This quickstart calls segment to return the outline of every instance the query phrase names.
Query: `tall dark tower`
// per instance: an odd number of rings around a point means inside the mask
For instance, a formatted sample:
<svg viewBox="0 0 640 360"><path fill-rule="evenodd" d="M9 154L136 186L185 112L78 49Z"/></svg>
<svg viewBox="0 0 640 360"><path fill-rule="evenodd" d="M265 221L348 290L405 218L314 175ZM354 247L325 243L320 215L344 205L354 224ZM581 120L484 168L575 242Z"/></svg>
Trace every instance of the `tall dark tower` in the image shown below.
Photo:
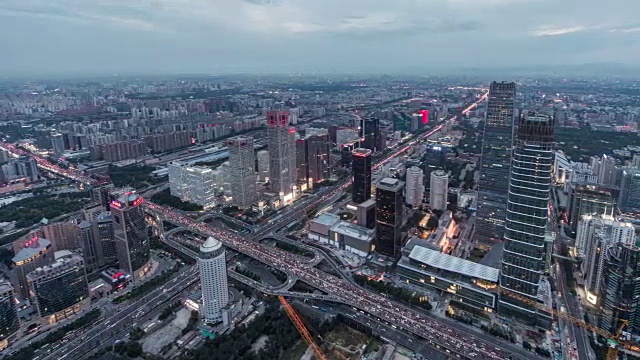
<svg viewBox="0 0 640 360"><path fill-rule="evenodd" d="M501 287L548 306L551 299L550 285L545 274L549 271L553 242L548 215L548 208L550 199L551 173L553 162L553 144L554 122L552 117L531 112L520 117L513 144L509 181L509 189L504 236L504 248L500 281ZM500 297L499 310L503 316L520 318L535 326L546 328L551 327L551 318L549 314L509 296L504 295Z"/></svg>
<svg viewBox="0 0 640 360"><path fill-rule="evenodd" d="M129 189L122 189L111 192L111 196L113 200L110 203L111 213L113 216L113 227L116 246L117 257L120 268L124 270L136 280L142 277L151 269L149 236L146 222L144 212L140 206L143 201L142 197Z"/></svg>
<svg viewBox="0 0 640 360"><path fill-rule="evenodd" d="M360 148L353 150L352 155L353 184L352 187L352 199L354 203L359 204L368 200L371 196L371 159L372 151L368 149Z"/></svg>
<svg viewBox="0 0 640 360"><path fill-rule="evenodd" d="M381 254L394 258L398 258L401 253L402 242L401 231L403 219L403 196L405 185L403 181L393 178L384 178L377 184L376 191L376 208L375 212L376 220L376 230L375 251Z"/></svg>
<svg viewBox="0 0 640 360"><path fill-rule="evenodd" d="M476 234L478 241L489 242L501 241L503 236L508 187L509 167L511 152L515 94L515 83L501 83L493 82L490 86L488 105L484 128L482 150L480 177L478 188L478 206L476 228Z"/></svg>
<svg viewBox="0 0 640 360"><path fill-rule="evenodd" d="M379 119L374 117L375 118L369 118L362 121L360 136L363 139L361 143L361 147L369 149L375 152L383 150L384 146L383 138L380 132L380 124Z"/></svg>

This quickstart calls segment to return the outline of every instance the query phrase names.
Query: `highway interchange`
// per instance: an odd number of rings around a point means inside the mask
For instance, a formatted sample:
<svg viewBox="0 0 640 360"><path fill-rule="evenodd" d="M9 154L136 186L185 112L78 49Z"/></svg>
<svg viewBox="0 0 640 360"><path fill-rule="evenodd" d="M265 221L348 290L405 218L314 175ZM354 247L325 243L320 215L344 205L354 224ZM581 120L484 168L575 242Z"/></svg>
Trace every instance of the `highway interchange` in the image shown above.
<svg viewBox="0 0 640 360"><path fill-rule="evenodd" d="M336 201L350 184L352 180L345 180L332 187L328 187L291 205L254 231L250 237L243 237L231 231L199 222L173 209L148 202L143 203L146 211L160 219L188 229L203 236L214 236L229 248L271 265L292 277L303 281L325 292L326 298L347 304L426 340L429 344L449 349L455 358L482 359L538 359L534 354L516 346L485 336L479 336L466 329L451 325L433 317L405 306L384 296L363 289L348 280L321 271L298 256L276 248L265 246L254 240L264 238L290 223L306 217L309 211L321 208ZM197 282L197 272L195 266L181 272L166 284L129 304L118 306L115 314L105 317L106 321L88 330L81 336L56 349L45 357L46 359L81 358L85 353L103 344L105 339L119 335L144 316L157 309L164 303ZM439 124L428 133L406 143L377 163L377 167L403 154L412 146L440 130L444 124ZM78 174L56 171L56 166L38 161L38 165L48 170L87 184L96 185L95 181ZM14 153L22 151L7 144L1 144L3 148L8 148ZM486 94L465 110L470 110L486 98ZM253 284L258 288L265 287L258 284Z"/></svg>

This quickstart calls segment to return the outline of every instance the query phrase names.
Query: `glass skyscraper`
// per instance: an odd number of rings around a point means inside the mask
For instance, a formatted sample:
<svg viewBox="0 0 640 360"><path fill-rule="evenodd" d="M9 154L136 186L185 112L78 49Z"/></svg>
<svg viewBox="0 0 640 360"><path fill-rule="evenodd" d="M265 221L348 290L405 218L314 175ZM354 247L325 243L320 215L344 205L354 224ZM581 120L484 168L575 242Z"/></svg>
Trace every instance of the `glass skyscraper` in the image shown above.
<svg viewBox="0 0 640 360"><path fill-rule="evenodd" d="M353 150L352 155L353 184L352 187L352 201L357 204L367 201L371 196L371 171L372 167L371 164L372 158L371 160L372 151L364 148L360 148Z"/></svg>
<svg viewBox="0 0 640 360"><path fill-rule="evenodd" d="M547 241L549 232L548 209L550 196L551 176L553 161L553 141L554 123L551 117L530 112L521 116L514 138L510 170L508 196L504 236L504 249L500 282L502 288L545 304L549 299L549 287L545 274L548 270L552 242ZM501 295L499 311L505 316L523 318L534 325L546 327L551 324L547 314L537 311L536 308L516 300L511 296Z"/></svg>
<svg viewBox="0 0 640 360"><path fill-rule="evenodd" d="M376 191L376 208L375 212L376 220L376 230L375 251L381 254L394 258L399 258L401 254L402 241L401 230L403 219L403 194L405 186L404 182L394 178L384 178L377 184Z"/></svg>
<svg viewBox="0 0 640 360"><path fill-rule="evenodd" d="M476 226L476 238L482 242L492 242L502 240L504 229L504 223L508 189L509 161L511 153L514 106L516 92L515 83L501 83L493 82L490 86L487 111L485 121L483 136L480 177L478 185L478 206Z"/></svg>
<svg viewBox="0 0 640 360"><path fill-rule="evenodd" d="M124 190L114 191L111 195L113 199L110 204L111 212L113 216L113 221L114 236L116 244L117 256L120 268L124 270L136 280L143 276L151 269L150 256L150 246L148 229L143 209L139 206L143 201L142 197L131 190L123 189Z"/></svg>

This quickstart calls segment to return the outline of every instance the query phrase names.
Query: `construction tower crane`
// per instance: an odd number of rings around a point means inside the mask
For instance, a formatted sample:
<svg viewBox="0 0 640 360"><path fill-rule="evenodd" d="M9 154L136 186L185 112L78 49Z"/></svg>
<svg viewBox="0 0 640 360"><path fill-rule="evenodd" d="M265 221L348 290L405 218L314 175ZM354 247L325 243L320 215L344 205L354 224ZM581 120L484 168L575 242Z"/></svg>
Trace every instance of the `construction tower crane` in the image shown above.
<svg viewBox="0 0 640 360"><path fill-rule="evenodd" d="M297 313L282 295L278 297L287 315L293 323L305 342L311 347L314 353L317 360L327 360L326 356L323 352L318 346L315 342L304 324L302 320Z"/></svg>
<svg viewBox="0 0 640 360"><path fill-rule="evenodd" d="M595 325L589 324L582 320L574 317L565 312L558 311L552 308L546 306L536 301L504 288L498 287L500 293L542 310L549 312L558 317L569 321L578 326L595 333L611 341L608 350L606 360L617 360L619 347L620 346L625 344L625 342L620 340L623 330L627 324L627 320L623 320L621 325L617 332L613 334Z"/></svg>

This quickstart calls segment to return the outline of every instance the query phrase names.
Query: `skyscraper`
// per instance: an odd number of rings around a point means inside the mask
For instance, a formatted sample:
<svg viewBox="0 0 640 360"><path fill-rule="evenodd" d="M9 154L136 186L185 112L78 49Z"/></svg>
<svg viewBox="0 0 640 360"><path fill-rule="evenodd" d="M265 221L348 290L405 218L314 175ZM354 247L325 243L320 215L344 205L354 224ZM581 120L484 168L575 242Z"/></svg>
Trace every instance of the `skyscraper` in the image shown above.
<svg viewBox="0 0 640 360"><path fill-rule="evenodd" d="M373 152L381 151L385 148L386 144L385 138L383 134L381 134L380 127L380 120L376 117L371 118L363 119L361 127L360 135L362 140L361 143L361 147L369 149Z"/></svg>
<svg viewBox="0 0 640 360"><path fill-rule="evenodd" d="M353 150L352 155L353 184L352 187L352 201L357 204L367 201L371 196L371 159L372 151L364 148L360 148Z"/></svg>
<svg viewBox="0 0 640 360"><path fill-rule="evenodd" d="M553 145L554 123L552 117L530 112L520 116L512 152L509 181L509 193L504 236L505 240L500 281L502 287L534 301L548 301L549 287L545 274L548 270L553 242L548 242L549 236L548 208L550 196L551 174L553 163ZM550 326L550 315L504 294L500 299L499 311L505 316L516 316L537 326L546 327Z"/></svg>
<svg viewBox="0 0 640 360"><path fill-rule="evenodd" d="M401 256L402 239L401 234L401 230L403 219L403 194L405 183L395 178L384 178L378 184L376 190L376 230L375 251L379 253L394 258Z"/></svg>
<svg viewBox="0 0 640 360"><path fill-rule="evenodd" d="M143 200L141 196L128 189L124 189L111 192L112 200L110 203L111 212L114 220L113 227L119 265L121 269L125 270L128 274L132 275L134 280L137 280L149 271L151 267L150 258L150 246L148 230L145 218L144 212L140 206Z"/></svg>
<svg viewBox="0 0 640 360"><path fill-rule="evenodd" d="M443 211L447 209L448 191L448 173L442 170L436 170L431 173L430 188L429 195L430 204L430 208L434 210L439 210Z"/></svg>
<svg viewBox="0 0 640 360"><path fill-rule="evenodd" d="M490 86L488 105L484 126L482 150L480 173L480 179L478 185L478 206L476 226L476 234L479 241L487 242L500 241L503 235L508 188L509 166L510 161L515 97L516 93L515 83L501 83L493 82Z"/></svg>
<svg viewBox="0 0 640 360"><path fill-rule="evenodd" d="M269 179L269 152L266 150L261 150L257 152L258 174L258 179L263 182Z"/></svg>
<svg viewBox="0 0 640 360"><path fill-rule="evenodd" d="M418 166L414 166L407 169L406 176L406 193L405 200L407 204L417 207L421 205L423 200L424 194L424 173Z"/></svg>
<svg viewBox="0 0 640 360"><path fill-rule="evenodd" d="M230 183L232 199L232 203L240 208L249 208L257 199L257 193L256 189L257 177L255 170L255 159L253 137L239 136L226 141L229 152L229 167L233 181Z"/></svg>
<svg viewBox="0 0 640 360"><path fill-rule="evenodd" d="M634 334L640 333L640 304L638 301L638 294L640 294L640 248L629 244L619 243L610 248L607 255L608 261L605 278L603 286L602 313L599 322L599 327L607 331L614 333L620 328L624 321L627 321L624 331Z"/></svg>
<svg viewBox="0 0 640 360"><path fill-rule="evenodd" d="M296 175L295 163L296 159L295 134L295 129L289 127L289 113L286 111L268 111L267 116L268 148L269 152L269 172L270 190L280 196L285 204L293 200L295 179Z"/></svg>
<svg viewBox="0 0 640 360"><path fill-rule="evenodd" d="M221 242L210 236L201 247L198 257L198 263L200 275L202 294L202 300L201 315L206 323L216 323L222 320L222 310L229 304L229 292L227 278L227 272L225 254L225 250Z"/></svg>
<svg viewBox="0 0 640 360"><path fill-rule="evenodd" d="M618 201L618 205L621 210L627 212L633 212L640 211L640 170L636 169L625 169L622 173L622 177L620 193Z"/></svg>

